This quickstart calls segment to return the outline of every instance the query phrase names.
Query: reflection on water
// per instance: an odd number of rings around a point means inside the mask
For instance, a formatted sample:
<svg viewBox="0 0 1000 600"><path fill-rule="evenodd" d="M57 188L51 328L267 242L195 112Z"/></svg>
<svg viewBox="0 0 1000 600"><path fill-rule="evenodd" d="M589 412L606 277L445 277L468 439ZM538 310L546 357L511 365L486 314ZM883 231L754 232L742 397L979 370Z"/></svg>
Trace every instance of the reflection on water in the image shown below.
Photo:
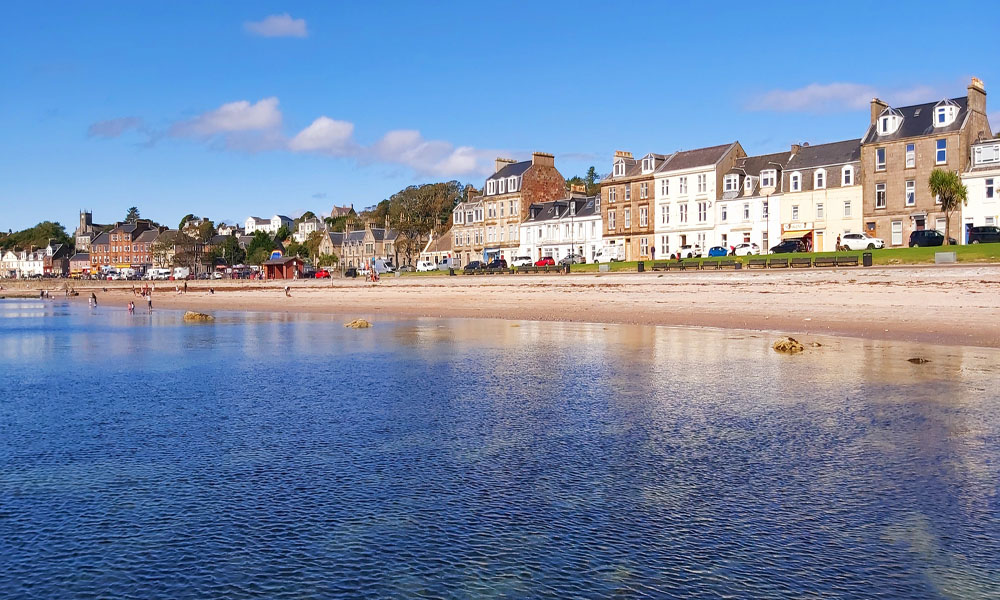
<svg viewBox="0 0 1000 600"><path fill-rule="evenodd" d="M813 597L1000 598L1000 500L1000 416L995 388L999 352L980 348L938 347L820 338L822 346L793 357L774 354L767 334L629 326L462 320L379 321L372 330L345 330L342 317L221 313L214 324L185 325L177 312L129 315L116 307L69 306L58 302L16 301L0 306L0 597L283 598L322 597ZM915 356L931 359L921 366L906 361Z"/></svg>

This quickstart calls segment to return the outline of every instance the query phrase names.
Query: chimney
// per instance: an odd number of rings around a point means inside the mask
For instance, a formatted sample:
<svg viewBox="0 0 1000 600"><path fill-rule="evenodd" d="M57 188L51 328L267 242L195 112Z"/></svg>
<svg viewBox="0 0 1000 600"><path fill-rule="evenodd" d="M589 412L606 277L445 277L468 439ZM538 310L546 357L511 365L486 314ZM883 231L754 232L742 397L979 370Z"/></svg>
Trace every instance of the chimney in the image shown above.
<svg viewBox="0 0 1000 600"><path fill-rule="evenodd" d="M614 157L615 159L619 158L632 159L633 157L632 153L627 151L615 151Z"/></svg>
<svg viewBox="0 0 1000 600"><path fill-rule="evenodd" d="M543 166L554 167L554 155L542 152L533 152L532 157L532 166Z"/></svg>
<svg viewBox="0 0 1000 600"><path fill-rule="evenodd" d="M968 107L970 111L974 111L984 115L986 114L986 94L983 82L978 78L973 77L967 89L968 93Z"/></svg>
<svg viewBox="0 0 1000 600"><path fill-rule="evenodd" d="M513 159L496 157L495 162L495 169L494 173L497 173L507 165L516 163L517 162Z"/></svg>
<svg viewBox="0 0 1000 600"><path fill-rule="evenodd" d="M586 194L586 186L583 184L571 184L571 190L570 188L571 195L574 193Z"/></svg>
<svg viewBox="0 0 1000 600"><path fill-rule="evenodd" d="M791 148L790 146L792 156L796 155L801 149L803 147L799 144L791 144Z"/></svg>
<svg viewBox="0 0 1000 600"><path fill-rule="evenodd" d="M873 98L870 105L871 111L870 120L870 124L874 125L876 122L879 115L887 108L888 108L888 104L877 98Z"/></svg>

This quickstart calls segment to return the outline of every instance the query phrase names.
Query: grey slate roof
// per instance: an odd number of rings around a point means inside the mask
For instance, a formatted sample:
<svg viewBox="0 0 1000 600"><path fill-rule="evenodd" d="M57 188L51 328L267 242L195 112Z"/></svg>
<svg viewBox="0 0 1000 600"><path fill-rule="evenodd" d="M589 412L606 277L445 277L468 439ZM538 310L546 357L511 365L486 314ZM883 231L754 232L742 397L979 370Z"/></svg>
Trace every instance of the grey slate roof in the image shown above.
<svg viewBox="0 0 1000 600"><path fill-rule="evenodd" d="M344 232L328 232L327 234L332 244L336 246L342 246L344 239Z"/></svg>
<svg viewBox="0 0 1000 600"><path fill-rule="evenodd" d="M110 237L108 233L104 232L99 235L91 241L91 245L95 245L108 244L110 243Z"/></svg>
<svg viewBox="0 0 1000 600"><path fill-rule="evenodd" d="M675 152L668 160L657 168L657 173L689 169L717 164L729 151L737 142L697 149L684 151Z"/></svg>
<svg viewBox="0 0 1000 600"><path fill-rule="evenodd" d="M71 262L90 262L90 253L76 252L70 259Z"/></svg>
<svg viewBox="0 0 1000 600"><path fill-rule="evenodd" d="M733 168L728 171L727 174L737 174L744 175L759 176L761 171L769 169L775 169L781 171L791 156L790 150L784 152L755 156L749 156L737 159Z"/></svg>
<svg viewBox="0 0 1000 600"><path fill-rule="evenodd" d="M532 166L532 161L528 160L507 165L491 176L487 178L487 181L492 180L497 180L512 176L520 176Z"/></svg>
<svg viewBox="0 0 1000 600"><path fill-rule="evenodd" d="M944 134L961 130L965 123L968 113L967 97L961 97L943 101L953 103L959 108L958 113L954 121L949 125L941 127L934 127L934 109L941 101L937 101L921 104L890 109L895 113L902 116L903 120L898 130L894 133L886 135L878 135L875 124L870 124L861 143L865 144L884 143L909 138L935 134Z"/></svg>
<svg viewBox="0 0 1000 600"><path fill-rule="evenodd" d="M144 231L137 236L134 241L141 243L152 243L159 236L159 231L155 229L149 229Z"/></svg>
<svg viewBox="0 0 1000 600"><path fill-rule="evenodd" d="M785 171L790 171L832 165L836 165L860 161L861 147L861 140L854 139L803 147L786 163Z"/></svg>
<svg viewBox="0 0 1000 600"><path fill-rule="evenodd" d="M570 198L566 198L558 200L532 204L529 208L529 216L523 223L536 223L570 217L570 202L574 202L576 211L574 218L591 217L598 213L596 200L597 196L578 196Z"/></svg>

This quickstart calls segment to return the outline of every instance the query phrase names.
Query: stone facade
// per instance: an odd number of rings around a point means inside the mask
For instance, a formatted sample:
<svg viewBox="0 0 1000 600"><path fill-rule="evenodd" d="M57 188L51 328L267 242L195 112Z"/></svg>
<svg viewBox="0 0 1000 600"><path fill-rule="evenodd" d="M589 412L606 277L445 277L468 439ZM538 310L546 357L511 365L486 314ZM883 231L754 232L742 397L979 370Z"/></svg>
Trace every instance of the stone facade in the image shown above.
<svg viewBox="0 0 1000 600"><path fill-rule="evenodd" d="M958 238L959 243L967 243L967 230L974 226L1000 225L1000 138L980 142L973 145L972 163L967 172L963 173L962 180L967 189L967 203L961 208L962 236Z"/></svg>
<svg viewBox="0 0 1000 600"><path fill-rule="evenodd" d="M603 245L621 247L618 251L621 260L647 260L655 250L653 237L655 204L654 171L669 157L658 154L648 154L640 161L635 160L631 152L615 151L611 174L601 182L601 199L600 203Z"/></svg>

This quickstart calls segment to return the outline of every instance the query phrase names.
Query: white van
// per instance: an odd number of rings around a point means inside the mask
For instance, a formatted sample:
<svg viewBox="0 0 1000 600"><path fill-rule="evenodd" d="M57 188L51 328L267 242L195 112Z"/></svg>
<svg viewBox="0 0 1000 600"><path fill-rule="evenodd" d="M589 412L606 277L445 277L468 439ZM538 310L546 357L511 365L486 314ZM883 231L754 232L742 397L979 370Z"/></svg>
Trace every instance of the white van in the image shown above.
<svg viewBox="0 0 1000 600"><path fill-rule="evenodd" d="M153 268L148 270L144 278L150 280L166 280L170 277L171 273L171 269L165 268Z"/></svg>
<svg viewBox="0 0 1000 600"><path fill-rule="evenodd" d="M428 272L437 270L437 266L433 262L429 261L418 261L416 265L416 271L421 272Z"/></svg>
<svg viewBox="0 0 1000 600"><path fill-rule="evenodd" d="M457 268L456 266L457 262L455 258L446 258L441 260L437 265L437 270L447 270L451 268Z"/></svg>
<svg viewBox="0 0 1000 600"><path fill-rule="evenodd" d="M624 246L618 246L613 245L603 247L596 252L593 263L597 264L624 261Z"/></svg>
<svg viewBox="0 0 1000 600"><path fill-rule="evenodd" d="M173 276L175 280L180 280L187 279L190 275L190 269L185 267L175 267L173 271Z"/></svg>

